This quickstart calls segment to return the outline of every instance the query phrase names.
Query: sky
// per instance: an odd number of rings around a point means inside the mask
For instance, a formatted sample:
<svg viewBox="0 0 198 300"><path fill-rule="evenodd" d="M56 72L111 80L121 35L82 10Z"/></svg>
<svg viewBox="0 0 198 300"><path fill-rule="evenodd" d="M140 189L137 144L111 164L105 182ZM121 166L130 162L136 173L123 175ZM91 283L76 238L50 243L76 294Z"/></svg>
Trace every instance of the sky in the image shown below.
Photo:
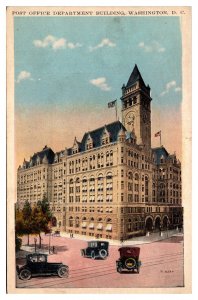
<svg viewBox="0 0 198 300"><path fill-rule="evenodd" d="M162 135L162 143L171 154L175 151L181 160L181 114L182 92L182 56L180 22L179 17L14 17L14 23L15 88L15 131L16 165L22 164L24 158L29 161L30 156L47 145L56 151L72 146L75 136L80 142L84 133L114 121L115 117L115 109L107 109L107 103L115 99L118 100L118 114L121 121L121 105L120 101L122 84L127 82L136 63L146 84L150 84L152 100L152 147L159 146L159 138L154 138L154 134L161 129Z"/></svg>

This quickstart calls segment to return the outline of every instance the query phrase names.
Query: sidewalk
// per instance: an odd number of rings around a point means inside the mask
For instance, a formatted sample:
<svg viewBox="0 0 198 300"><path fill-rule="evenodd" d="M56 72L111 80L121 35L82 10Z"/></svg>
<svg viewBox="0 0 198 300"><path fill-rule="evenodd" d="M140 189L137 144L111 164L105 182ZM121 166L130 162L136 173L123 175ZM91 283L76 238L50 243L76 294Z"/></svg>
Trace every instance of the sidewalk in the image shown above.
<svg viewBox="0 0 198 300"><path fill-rule="evenodd" d="M102 238L101 239L101 240L105 240L109 242L110 245L118 245L122 246L123 244L126 245L138 245L142 244L155 242L167 239L173 236L183 236L183 233L181 232L177 229L174 230L164 231L152 233L147 234L146 236L142 236L129 239L123 242L116 240L110 240ZM84 236L76 234L73 237L73 239L78 239L83 241L100 240L100 239L94 237ZM62 237L71 238L69 234L65 232L61 232L60 235Z"/></svg>

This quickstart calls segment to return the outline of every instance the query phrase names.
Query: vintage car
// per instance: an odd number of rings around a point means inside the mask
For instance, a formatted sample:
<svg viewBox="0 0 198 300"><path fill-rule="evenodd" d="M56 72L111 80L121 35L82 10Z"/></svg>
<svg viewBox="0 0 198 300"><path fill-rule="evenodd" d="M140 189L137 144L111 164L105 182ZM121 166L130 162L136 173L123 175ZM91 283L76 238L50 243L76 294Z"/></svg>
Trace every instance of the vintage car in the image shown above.
<svg viewBox="0 0 198 300"><path fill-rule="evenodd" d="M84 257L91 257L92 259L99 258L106 259L109 254L108 251L109 243L105 241L91 241L89 242L88 243L88 247L84 249L81 249L81 255Z"/></svg>
<svg viewBox="0 0 198 300"><path fill-rule="evenodd" d="M47 254L35 253L31 253L33 254L28 254L26 257L26 264L21 267L17 266L17 273L20 279L23 280L29 280L32 276L49 275L57 275L60 277L68 277L69 273L69 267L61 263L55 263L47 262Z"/></svg>
<svg viewBox="0 0 198 300"><path fill-rule="evenodd" d="M138 274L141 265L141 261L139 260L140 248L138 247L122 247L117 250L120 252L120 257L116 262L117 272L121 273L123 269L125 269L129 271L134 271L135 269Z"/></svg>

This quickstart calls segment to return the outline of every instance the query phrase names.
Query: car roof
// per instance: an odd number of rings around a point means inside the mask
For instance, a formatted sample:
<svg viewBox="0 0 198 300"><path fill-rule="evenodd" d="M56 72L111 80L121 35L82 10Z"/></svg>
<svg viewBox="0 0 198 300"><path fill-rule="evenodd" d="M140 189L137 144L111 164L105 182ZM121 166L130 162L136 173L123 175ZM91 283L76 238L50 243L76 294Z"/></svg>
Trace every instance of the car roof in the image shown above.
<svg viewBox="0 0 198 300"><path fill-rule="evenodd" d="M119 251L122 250L129 250L136 249L140 249L140 247L126 246L124 246L118 249Z"/></svg>
<svg viewBox="0 0 198 300"><path fill-rule="evenodd" d="M27 255L27 257L32 256L37 256L42 255L47 256L47 254L41 253L31 253Z"/></svg>
<svg viewBox="0 0 198 300"><path fill-rule="evenodd" d="M123 248L119 248L118 251L119 251L121 256L129 256L127 257L133 256L138 257L140 253L140 248L138 247L121 247Z"/></svg>
<svg viewBox="0 0 198 300"><path fill-rule="evenodd" d="M87 242L92 243L96 243L94 242L100 243L104 243L109 244L109 242L100 240L92 240Z"/></svg>

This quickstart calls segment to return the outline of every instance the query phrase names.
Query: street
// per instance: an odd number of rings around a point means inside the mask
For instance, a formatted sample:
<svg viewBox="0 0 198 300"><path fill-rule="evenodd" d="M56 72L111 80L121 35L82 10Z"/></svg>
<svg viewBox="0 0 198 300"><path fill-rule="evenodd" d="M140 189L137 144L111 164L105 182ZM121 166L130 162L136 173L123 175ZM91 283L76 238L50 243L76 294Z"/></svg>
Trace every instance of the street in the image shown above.
<svg viewBox="0 0 198 300"><path fill-rule="evenodd" d="M139 274L124 272L121 274L116 271L116 261L119 257L118 249L120 245L110 245L109 250L109 257L104 260L85 258L81 256L80 249L88 247L86 241L73 238L63 237L51 237L42 235L42 252L47 253L49 244L55 247L55 254L51 254L47 257L49 262L61 262L69 266L69 278L59 278L58 276L34 277L27 281L22 281L17 276L16 285L19 288L121 288L160 287L183 287L183 236L174 236L168 239L156 242L138 245L140 248L140 259L142 263ZM25 259L17 258L17 265L24 265ZM30 237L30 243L34 250L34 238ZM25 244L28 238L24 237L23 242Z"/></svg>

